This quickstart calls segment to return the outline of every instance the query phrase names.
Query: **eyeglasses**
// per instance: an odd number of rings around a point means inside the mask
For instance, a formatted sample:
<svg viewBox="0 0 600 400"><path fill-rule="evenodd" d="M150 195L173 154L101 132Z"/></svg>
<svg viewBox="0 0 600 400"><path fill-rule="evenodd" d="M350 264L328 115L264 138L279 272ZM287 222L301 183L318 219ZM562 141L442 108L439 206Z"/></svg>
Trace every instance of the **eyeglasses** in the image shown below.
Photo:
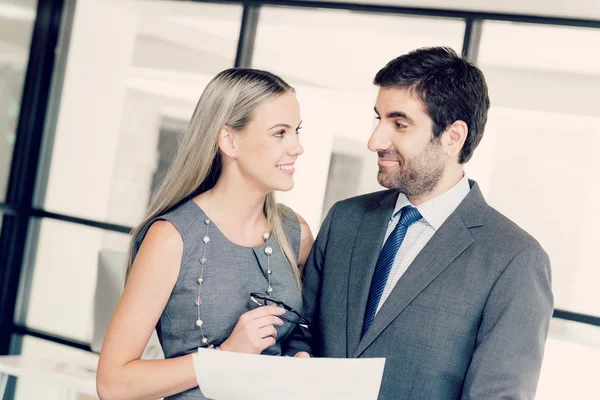
<svg viewBox="0 0 600 400"><path fill-rule="evenodd" d="M283 302L272 298L266 295L258 293L250 293L250 300L256 304L260 306L276 306L284 308L288 312L292 313L292 315L287 314L286 316L277 316L284 321L301 326L305 328L310 328L311 323L304 317L292 308Z"/></svg>

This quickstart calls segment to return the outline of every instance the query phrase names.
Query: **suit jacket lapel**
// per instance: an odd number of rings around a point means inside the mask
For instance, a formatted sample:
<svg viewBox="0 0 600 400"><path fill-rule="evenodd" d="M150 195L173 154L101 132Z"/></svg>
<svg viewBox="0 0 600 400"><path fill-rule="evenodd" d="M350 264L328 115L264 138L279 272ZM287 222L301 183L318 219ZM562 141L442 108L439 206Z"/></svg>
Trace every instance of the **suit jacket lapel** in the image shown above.
<svg viewBox="0 0 600 400"><path fill-rule="evenodd" d="M351 356L358 357L409 304L422 291L438 276L463 252L475 241L468 229L482 224L487 209L487 205L476 183L472 182L472 187L469 194L453 214L452 213L419 254L398 282L376 316L371 326L364 336ZM366 305L366 297L359 314L361 326L364 318L364 309ZM371 279L369 277L367 289L367 297Z"/></svg>
<svg viewBox="0 0 600 400"><path fill-rule="evenodd" d="M347 357L354 352L361 338L362 326L371 283L375 267L385 236L389 220L393 212L398 193L392 193L364 214L355 237L348 280L347 325Z"/></svg>
<svg viewBox="0 0 600 400"><path fill-rule="evenodd" d="M371 326L362 339L353 356L357 358L406 307L409 303L457 257L474 241L472 237L458 216L454 215L450 217L419 254L398 282L376 316Z"/></svg>

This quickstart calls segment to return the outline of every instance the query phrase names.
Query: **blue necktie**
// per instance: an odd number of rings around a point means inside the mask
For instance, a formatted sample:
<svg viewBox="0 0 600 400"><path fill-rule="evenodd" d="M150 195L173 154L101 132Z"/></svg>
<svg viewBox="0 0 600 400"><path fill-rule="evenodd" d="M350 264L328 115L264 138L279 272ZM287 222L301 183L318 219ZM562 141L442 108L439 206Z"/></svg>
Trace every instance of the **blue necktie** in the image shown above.
<svg viewBox="0 0 600 400"><path fill-rule="evenodd" d="M383 292L396 256L403 240L410 225L422 218L422 216L416 208L410 206L406 206L401 209L401 214L399 222L389 236L380 252L371 284L362 330L363 337L372 323L374 318Z"/></svg>

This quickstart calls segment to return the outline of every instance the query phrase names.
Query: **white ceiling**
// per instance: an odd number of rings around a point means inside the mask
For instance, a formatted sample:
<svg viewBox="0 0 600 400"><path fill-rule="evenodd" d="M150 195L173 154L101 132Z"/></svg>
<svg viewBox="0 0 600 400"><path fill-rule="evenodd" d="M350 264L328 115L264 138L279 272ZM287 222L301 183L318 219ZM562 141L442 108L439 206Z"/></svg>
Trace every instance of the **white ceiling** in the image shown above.
<svg viewBox="0 0 600 400"><path fill-rule="evenodd" d="M591 19L600 20L600 1L596 0L573 0L569 1L559 0L487 0L483 1L479 0L370 0L354 1L350 0L351 3L361 3L400 6L423 8L432 8L471 11L490 12L516 14L572 18ZM348 0L327 0L334 2L348 2Z"/></svg>

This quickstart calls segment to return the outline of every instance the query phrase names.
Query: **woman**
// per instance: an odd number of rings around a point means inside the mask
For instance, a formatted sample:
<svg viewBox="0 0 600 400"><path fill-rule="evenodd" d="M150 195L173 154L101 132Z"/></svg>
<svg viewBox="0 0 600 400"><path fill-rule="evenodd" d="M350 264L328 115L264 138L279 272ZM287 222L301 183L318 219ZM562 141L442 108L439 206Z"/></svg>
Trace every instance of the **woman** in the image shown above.
<svg viewBox="0 0 600 400"><path fill-rule="evenodd" d="M197 385L191 355L200 347L247 353L280 355L283 341L296 325L284 321L282 308L269 305L258 307L251 301L250 294L255 292L283 302L297 310L301 309L300 268L305 261L313 241L309 227L302 218L286 207L275 202L273 190L292 190L295 160L304 152L298 138L301 120L294 89L280 78L268 72L249 69L229 69L218 74L208 85L200 99L172 166L153 199L146 220L133 232L127 284L107 330L99 361L97 387L101 399L140 398L205 399ZM139 360L155 327L165 354L165 360Z"/></svg>

